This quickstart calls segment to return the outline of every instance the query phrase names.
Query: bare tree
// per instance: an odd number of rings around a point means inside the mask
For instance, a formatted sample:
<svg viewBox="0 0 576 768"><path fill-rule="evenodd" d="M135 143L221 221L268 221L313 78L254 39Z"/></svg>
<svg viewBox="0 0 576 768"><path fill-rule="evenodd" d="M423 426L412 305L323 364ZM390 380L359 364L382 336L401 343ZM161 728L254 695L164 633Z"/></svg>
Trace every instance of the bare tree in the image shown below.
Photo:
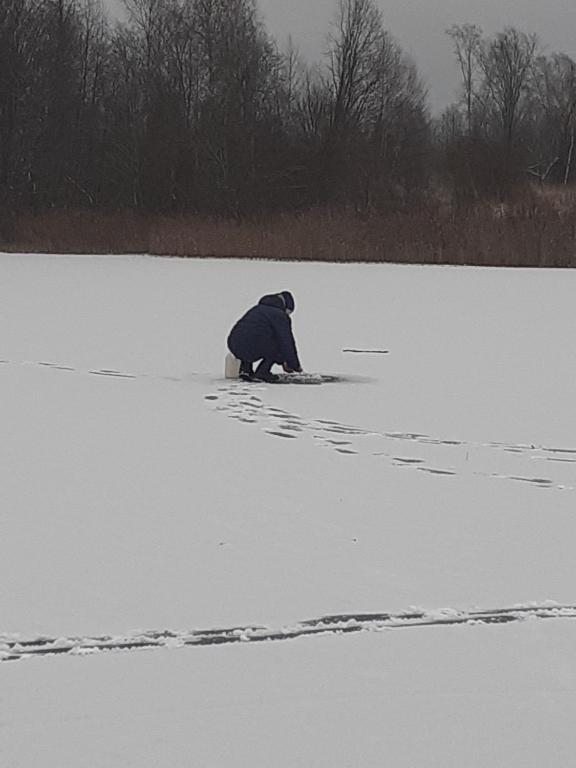
<svg viewBox="0 0 576 768"><path fill-rule="evenodd" d="M453 43L455 54L459 64L462 79L463 97L465 105L467 133L472 136L473 126L473 109L476 86L478 75L482 36L482 29L478 26L473 24L453 25L447 32Z"/></svg>
<svg viewBox="0 0 576 768"><path fill-rule="evenodd" d="M549 57L541 56L536 60L533 70L534 91L532 113L533 134L532 139L534 162L529 170L544 182L550 174L557 180L567 184L571 177L574 152L576 120L576 63L566 54L555 54Z"/></svg>
<svg viewBox="0 0 576 768"><path fill-rule="evenodd" d="M30 0L0 0L0 229L5 238L9 237L15 208L22 204L24 195L24 179L27 155L27 137L24 128L26 120L31 118L28 95L31 82L33 78L32 63L34 44L39 28L35 17L36 7Z"/></svg>
<svg viewBox="0 0 576 768"><path fill-rule="evenodd" d="M324 146L323 195L354 195L363 208L371 207L376 197L385 198L394 186L409 178L408 168L421 170L421 163L416 160L418 142L423 149L427 143L427 119L425 105L425 92L414 65L402 52L398 44L384 28L381 14L374 0L340 0L330 46L328 71L332 97L331 119Z"/></svg>
<svg viewBox="0 0 576 768"><path fill-rule="evenodd" d="M513 185L521 180L532 156L535 132L534 125L538 111L534 104L534 72L538 44L535 36L525 34L510 27L490 38L485 38L479 26L465 24L448 30L461 71L464 101L463 124L454 117L462 102L446 114L442 127L451 129L452 137L443 143L444 168L458 200L464 202L486 196L504 197Z"/></svg>
<svg viewBox="0 0 576 768"><path fill-rule="evenodd" d="M381 14L373 0L339 0L339 7L334 32L331 39L330 62L329 66L334 98L332 125L335 132L344 131L348 127L361 121L366 106L378 85L379 79L379 62L383 31Z"/></svg>
<svg viewBox="0 0 576 768"><path fill-rule="evenodd" d="M535 35L527 35L509 26L491 40L484 41L480 49L479 60L484 77L481 97L486 110L494 115L502 138L507 148L511 149L517 134L518 129L526 113L525 109L528 103L527 96L529 92L531 79L531 71L535 58L538 44Z"/></svg>
<svg viewBox="0 0 576 768"><path fill-rule="evenodd" d="M428 157L429 135L429 122L426 104L426 92L413 62L403 53L398 45L387 33L382 36L379 57L379 81L378 88L368 110L365 126L366 145L368 150L362 169L364 181L363 204L369 208L378 199L385 202L394 197L404 198L407 192L424 183L424 166Z"/></svg>

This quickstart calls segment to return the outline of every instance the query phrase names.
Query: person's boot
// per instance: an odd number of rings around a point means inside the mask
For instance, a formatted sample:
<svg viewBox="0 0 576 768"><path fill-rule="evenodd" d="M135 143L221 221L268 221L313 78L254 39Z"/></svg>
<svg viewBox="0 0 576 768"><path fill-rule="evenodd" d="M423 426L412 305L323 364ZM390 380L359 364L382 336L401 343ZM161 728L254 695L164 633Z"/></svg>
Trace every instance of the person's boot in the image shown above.
<svg viewBox="0 0 576 768"><path fill-rule="evenodd" d="M241 361L240 369L239 374L239 378L244 381L252 381L254 378L254 374L251 362L245 361Z"/></svg>
<svg viewBox="0 0 576 768"><path fill-rule="evenodd" d="M275 383L279 381L279 376L271 372L271 367L273 363L263 360L258 366L254 374L254 380L262 381L268 383Z"/></svg>

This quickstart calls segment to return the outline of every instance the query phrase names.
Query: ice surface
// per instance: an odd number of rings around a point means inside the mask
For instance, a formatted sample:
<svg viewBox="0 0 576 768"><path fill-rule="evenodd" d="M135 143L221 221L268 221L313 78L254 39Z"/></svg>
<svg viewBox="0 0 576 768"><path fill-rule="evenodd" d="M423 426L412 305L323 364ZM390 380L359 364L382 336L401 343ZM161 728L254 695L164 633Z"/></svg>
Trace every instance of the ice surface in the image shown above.
<svg viewBox="0 0 576 768"><path fill-rule="evenodd" d="M574 749L574 564L576 436L572 417L576 368L574 272L176 260L141 257L65 257L0 255L0 392L4 438L0 443L0 659L16 658L0 664L0 763L19 768L42 766L286 766L566 766ZM306 371L341 376L340 383L303 387L248 385L223 380L224 342L229 327L261 294L285 288L296 294L295 331ZM215 643L194 648L184 640L197 632L212 633ZM290 642L272 642L272 635L291 636Z"/></svg>

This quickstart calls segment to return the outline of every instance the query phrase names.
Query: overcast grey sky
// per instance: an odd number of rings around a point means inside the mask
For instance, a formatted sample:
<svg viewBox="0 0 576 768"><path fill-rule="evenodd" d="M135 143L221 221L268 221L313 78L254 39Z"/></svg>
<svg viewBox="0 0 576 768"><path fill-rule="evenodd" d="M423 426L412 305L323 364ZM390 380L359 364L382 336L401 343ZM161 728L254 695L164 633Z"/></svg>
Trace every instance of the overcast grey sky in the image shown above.
<svg viewBox="0 0 576 768"><path fill-rule="evenodd" d="M398 39L405 51L412 55L429 90L431 103L435 112L456 99L458 83L458 71L452 53L450 41L444 31L453 24L477 23L488 33L492 34L507 25L513 25L523 31L536 33L548 52L562 51L576 59L576 0L378 0L386 28ZM257 0L258 6L270 33L281 43L290 35L306 59L311 62L320 58L338 0ZM121 0L104 0L110 8L118 8Z"/></svg>

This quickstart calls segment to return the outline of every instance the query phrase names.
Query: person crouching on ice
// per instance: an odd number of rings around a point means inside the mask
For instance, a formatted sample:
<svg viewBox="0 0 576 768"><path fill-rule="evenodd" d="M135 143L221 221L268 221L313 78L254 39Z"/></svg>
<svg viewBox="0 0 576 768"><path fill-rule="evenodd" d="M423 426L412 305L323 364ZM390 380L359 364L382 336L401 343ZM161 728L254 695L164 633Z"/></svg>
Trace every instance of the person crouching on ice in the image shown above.
<svg viewBox="0 0 576 768"><path fill-rule="evenodd" d="M302 372L293 333L290 316L295 307L294 298L290 292L284 291L280 293L262 297L257 305L251 308L233 327L228 338L228 348L233 355L241 361L239 377L246 381L257 380L271 383L278 381L279 377L272 373L271 369L274 364L282 365L286 373ZM261 361L254 372L253 363Z"/></svg>

